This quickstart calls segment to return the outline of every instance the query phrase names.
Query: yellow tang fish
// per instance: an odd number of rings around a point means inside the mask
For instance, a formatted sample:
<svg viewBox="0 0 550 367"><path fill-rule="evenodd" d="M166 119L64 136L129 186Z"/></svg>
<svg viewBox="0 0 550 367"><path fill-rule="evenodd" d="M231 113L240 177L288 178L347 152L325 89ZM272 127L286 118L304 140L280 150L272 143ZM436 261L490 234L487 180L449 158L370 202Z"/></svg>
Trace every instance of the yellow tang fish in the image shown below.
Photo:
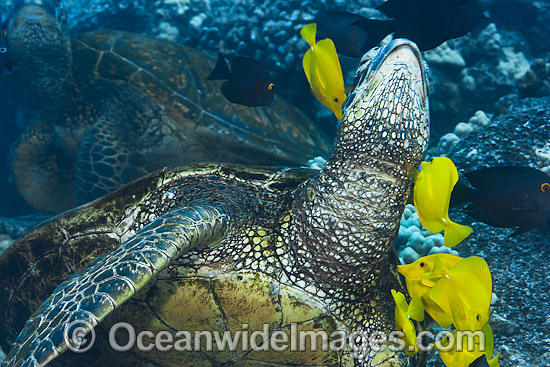
<svg viewBox="0 0 550 367"><path fill-rule="evenodd" d="M429 292L439 279L445 276L452 267L464 259L461 257L445 253L440 253L419 258L414 263L406 265L398 265L397 269L405 278L407 289L411 298L421 298L424 309L432 318L436 322L442 327L447 328L452 324L452 320L428 295Z"/></svg>
<svg viewBox="0 0 550 367"><path fill-rule="evenodd" d="M499 367L498 358L500 354L491 359L493 354L494 346L493 334L490 325L486 324L482 330L485 337L484 348L481 347L483 344L478 338L468 337L466 333L462 335L462 341L456 340L459 330L455 330L451 333L447 334L442 340L435 343L435 349L438 350L441 358L446 367L467 367L473 365L478 358L485 354L489 367ZM468 339L471 339L470 346L468 346ZM461 347L461 351L457 351L457 347Z"/></svg>
<svg viewBox="0 0 550 367"><path fill-rule="evenodd" d="M395 313L396 328L404 333L404 340L406 344L405 350L404 350L407 355L411 356L417 353L418 349L416 343L416 329L411 319L418 321L422 321L424 318L424 311L422 307L422 304L419 298L413 298L409 304L407 304L405 297L401 292L391 289L392 295L396 304Z"/></svg>
<svg viewBox="0 0 550 367"><path fill-rule="evenodd" d="M303 67L307 78L314 95L323 105L332 111L339 120L343 119L342 111L342 107L346 97L342 71L333 41L329 39L324 39L316 43L316 32L317 26L315 22L304 26L299 32L311 47L305 54L303 58Z"/></svg>
<svg viewBox="0 0 550 367"><path fill-rule="evenodd" d="M489 310L492 293L492 280L490 271L486 262L480 257L474 256L463 260L451 268L447 275L438 280L429 292L429 296L447 315L451 317L453 323L457 329L473 331L482 330L483 326L488 322L489 316Z"/></svg>
<svg viewBox="0 0 550 367"><path fill-rule="evenodd" d="M431 163L426 162L422 162L421 166L421 170L416 179L414 189L414 204L417 210L419 219L423 226L430 232L437 233L444 230L444 242L445 246L450 247L457 245L472 232L472 228L455 223L450 220L448 215L448 211L451 193L458 179L458 172L453 162L448 157L435 157Z"/></svg>

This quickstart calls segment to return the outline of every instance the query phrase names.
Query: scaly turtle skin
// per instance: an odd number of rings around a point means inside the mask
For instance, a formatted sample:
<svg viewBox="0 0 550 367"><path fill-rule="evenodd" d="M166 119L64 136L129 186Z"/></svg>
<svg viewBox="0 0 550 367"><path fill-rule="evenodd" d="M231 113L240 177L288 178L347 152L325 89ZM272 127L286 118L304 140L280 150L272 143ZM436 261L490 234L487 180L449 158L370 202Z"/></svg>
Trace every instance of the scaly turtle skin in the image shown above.
<svg viewBox="0 0 550 367"><path fill-rule="evenodd" d="M239 344L237 350L208 350L204 337L196 345L192 338L189 351L139 351L135 348L126 353L114 352L108 344L110 327L119 322L129 323L138 331L170 331L176 340L193 331L243 332L263 331L263 324L269 325L264 338L275 338L275 331L307 331L332 333L337 330L347 332L388 332L394 328L394 306L390 289L402 289L397 276L392 245L415 172L423 158L429 135L427 80L418 48L408 40L397 40L365 55L356 75L357 85L349 100L331 157L322 171L250 167L225 164L199 164L167 168L130 183L114 193L59 216L22 237L0 258L0 341L5 349L15 340L2 367L46 365L69 348L62 335L74 336L73 321L90 323L97 336L92 351L82 354L67 352L58 361L65 366L70 360L77 365L149 366L407 366L405 354L367 347L354 358L351 349L322 351L322 340L316 339L317 350L306 345L306 352L245 349Z"/></svg>
<svg viewBox="0 0 550 367"><path fill-rule="evenodd" d="M27 84L42 106L42 115L22 136L14 149L12 165L15 182L26 201L39 210L61 211L104 195L140 176L171 164L202 161L265 165L306 165L308 159L321 155L328 156L330 141L308 118L279 96L274 107L250 108L229 103L220 93L220 83L206 80L214 65L214 58L192 49L170 42L118 31L97 31L69 39L60 11L50 0L18 0L9 22L8 35L11 47L11 61L21 69Z"/></svg>

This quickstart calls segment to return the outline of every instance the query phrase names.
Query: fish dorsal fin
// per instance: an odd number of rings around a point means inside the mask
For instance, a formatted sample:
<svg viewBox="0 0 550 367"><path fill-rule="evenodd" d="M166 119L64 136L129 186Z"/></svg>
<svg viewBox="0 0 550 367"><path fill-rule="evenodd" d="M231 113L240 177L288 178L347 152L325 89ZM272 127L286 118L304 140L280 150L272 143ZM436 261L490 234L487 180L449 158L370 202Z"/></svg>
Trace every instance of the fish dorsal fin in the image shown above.
<svg viewBox="0 0 550 367"><path fill-rule="evenodd" d="M424 319L424 310L422 302L420 298L421 297L413 297L408 307L407 312L411 319L418 321L423 321Z"/></svg>
<svg viewBox="0 0 550 367"><path fill-rule="evenodd" d="M228 66L226 61L222 54L220 52L217 59L216 64L214 68L207 78L209 80L220 80L231 79L232 74L231 73Z"/></svg>
<svg viewBox="0 0 550 367"><path fill-rule="evenodd" d="M317 24L315 23L312 23L308 24L303 27L302 28L300 32L301 35L311 47L314 47L316 42L316 36Z"/></svg>
<svg viewBox="0 0 550 367"><path fill-rule="evenodd" d="M463 273L470 274L477 278L481 283L487 292L490 298L492 291L492 278L490 270L486 262L483 258L477 256L473 256L463 260L458 263L453 267L450 272L452 274Z"/></svg>

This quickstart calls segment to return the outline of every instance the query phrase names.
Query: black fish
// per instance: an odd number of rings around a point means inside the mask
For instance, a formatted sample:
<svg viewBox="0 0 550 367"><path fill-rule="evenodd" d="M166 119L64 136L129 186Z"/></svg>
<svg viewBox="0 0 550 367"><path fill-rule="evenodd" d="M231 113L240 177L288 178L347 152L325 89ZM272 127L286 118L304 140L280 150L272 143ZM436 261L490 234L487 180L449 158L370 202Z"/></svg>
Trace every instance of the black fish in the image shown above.
<svg viewBox="0 0 550 367"><path fill-rule="evenodd" d="M510 166L504 166L477 170L464 174L473 188L468 187L459 181L455 186L452 193L450 207L469 203L465 208L465 212L475 219L495 227L508 228L518 227L512 235L516 235L550 222L550 177L541 171L530 167Z"/></svg>
<svg viewBox="0 0 550 367"><path fill-rule="evenodd" d="M388 21L368 19L359 15L341 11L325 11L321 10L316 17L316 21L318 28L318 39L330 38L334 43L338 53L351 57L358 58L362 57L365 52L378 45L385 36L392 32L393 27L393 21Z"/></svg>
<svg viewBox="0 0 550 367"><path fill-rule="evenodd" d="M2 25L0 37L0 77L4 69L11 70L11 64L9 56L9 47L7 37L7 19Z"/></svg>
<svg viewBox="0 0 550 367"><path fill-rule="evenodd" d="M489 366L486 355L484 354L483 354L472 362L469 366L470 367L489 367Z"/></svg>
<svg viewBox="0 0 550 367"><path fill-rule="evenodd" d="M226 98L230 102L252 107L270 105L274 105L274 85L269 78L269 71L266 66L257 60L246 57L233 57L231 64L231 71L230 71L225 59L220 52L215 67L207 78L210 80L229 80L221 86L222 93Z"/></svg>
<svg viewBox="0 0 550 367"><path fill-rule="evenodd" d="M388 34L394 33L394 38L407 38L415 42L422 51L435 48L447 40L463 36L471 30L478 22L484 18L484 12L478 0L389 0L376 7L391 19L387 20L378 20L368 19L356 14L336 11L324 12L319 13L316 20L320 34L333 40L338 53L352 57L361 57L366 51L375 46Z"/></svg>
<svg viewBox="0 0 550 367"><path fill-rule="evenodd" d="M447 40L463 36L471 30L478 22L484 18L484 11L478 0L420 0L416 1L404 0L388 0L376 8L397 22L394 37L403 37L408 38L415 42L422 51L434 48Z"/></svg>

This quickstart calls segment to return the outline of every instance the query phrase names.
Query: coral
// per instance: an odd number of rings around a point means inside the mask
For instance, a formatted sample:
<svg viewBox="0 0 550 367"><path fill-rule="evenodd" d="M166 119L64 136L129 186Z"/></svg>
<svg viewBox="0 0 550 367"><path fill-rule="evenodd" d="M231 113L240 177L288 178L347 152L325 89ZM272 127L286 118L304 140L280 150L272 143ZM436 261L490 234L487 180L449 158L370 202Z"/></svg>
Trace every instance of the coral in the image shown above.
<svg viewBox="0 0 550 367"><path fill-rule="evenodd" d="M550 143L547 143L547 144L541 147L535 149L535 153L536 161L538 168L545 173L550 175Z"/></svg>
<svg viewBox="0 0 550 367"><path fill-rule="evenodd" d="M308 160L308 164L309 168L318 170L322 170L327 161L324 157L319 156L312 159Z"/></svg>
<svg viewBox="0 0 550 367"><path fill-rule="evenodd" d="M5 234L0 234L0 255L16 241L9 236Z"/></svg>
<svg viewBox="0 0 550 367"><path fill-rule="evenodd" d="M548 95L550 95L550 63L542 59L535 59L532 63L529 69L522 78L519 79L517 84L518 88L518 92L521 97L538 97Z"/></svg>
<svg viewBox="0 0 550 367"><path fill-rule="evenodd" d="M459 140L464 138L474 131L487 125L491 122L491 117L481 110L477 110L467 123L461 122L456 125L453 133L448 133L442 136L439 141L437 147L430 149L428 153L429 157L443 156L447 156L453 147Z"/></svg>
<svg viewBox="0 0 550 367"><path fill-rule="evenodd" d="M428 231L423 228L418 218L415 207L411 204L407 204L402 217L398 235L394 242L394 245L398 251L401 264L408 264L413 262L420 257L442 252L454 254L458 256L458 252L449 248L444 246L444 237L439 233L436 234Z"/></svg>
<svg viewBox="0 0 550 367"><path fill-rule="evenodd" d="M158 38L165 39L172 41L174 41L180 36L178 27L173 26L167 22L161 22L156 30Z"/></svg>
<svg viewBox="0 0 550 367"><path fill-rule="evenodd" d="M441 137L436 148L430 149L429 154L430 157L443 156L447 156L450 151L455 143L461 138L454 133L447 133Z"/></svg>
<svg viewBox="0 0 550 367"><path fill-rule="evenodd" d="M512 47L503 47L502 50L503 58L500 59L497 68L501 75L501 83L505 84L512 85L516 84L516 80L520 79L529 69L530 66L528 61L522 52L515 52Z"/></svg>
<svg viewBox="0 0 550 367"><path fill-rule="evenodd" d="M433 65L450 66L460 68L466 67L466 62L462 57L459 50L453 49L449 47L448 43L443 43L442 45L434 49L424 52L424 56L429 65Z"/></svg>

